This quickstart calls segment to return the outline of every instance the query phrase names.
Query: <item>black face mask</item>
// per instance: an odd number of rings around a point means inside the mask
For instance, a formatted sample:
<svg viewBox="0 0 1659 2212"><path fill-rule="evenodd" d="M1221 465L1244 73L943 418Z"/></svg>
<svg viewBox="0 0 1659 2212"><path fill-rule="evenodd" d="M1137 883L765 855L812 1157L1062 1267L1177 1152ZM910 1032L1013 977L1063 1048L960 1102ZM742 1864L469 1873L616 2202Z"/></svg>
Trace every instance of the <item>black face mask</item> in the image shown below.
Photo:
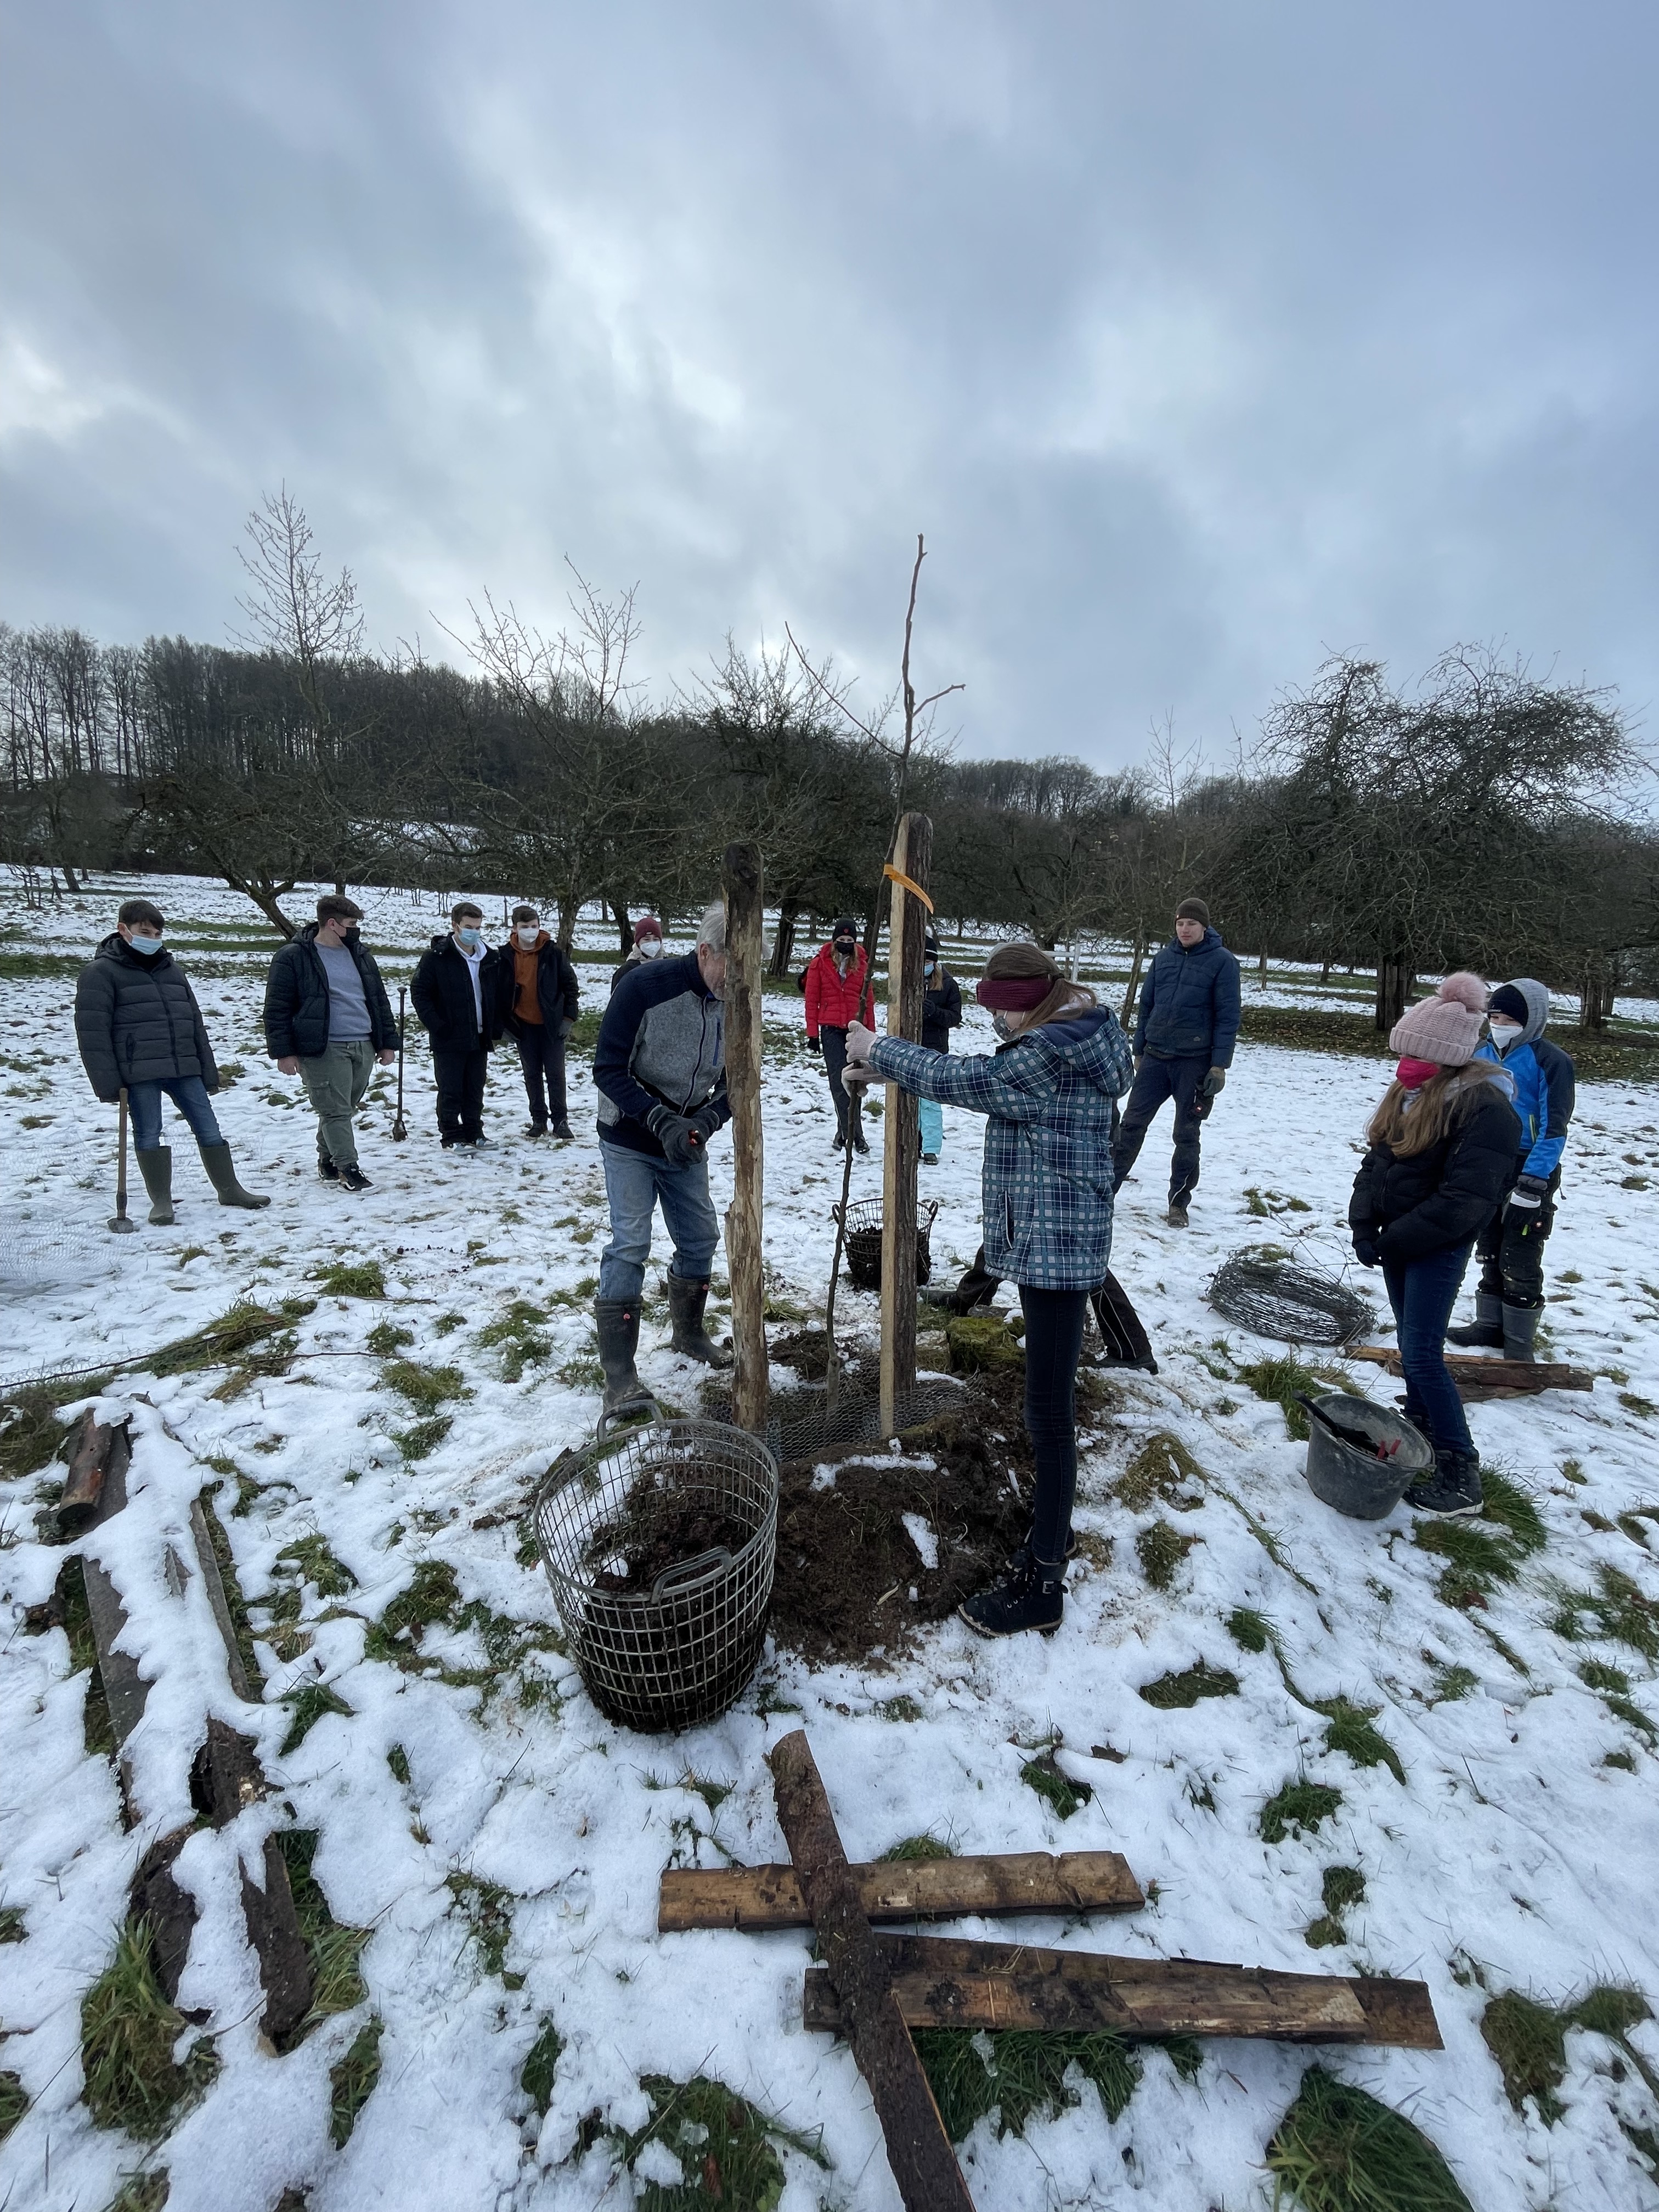
<svg viewBox="0 0 1659 2212"><path fill-rule="evenodd" d="M355 948L360 941L361 929L355 925L339 933L342 944L348 948Z"/></svg>

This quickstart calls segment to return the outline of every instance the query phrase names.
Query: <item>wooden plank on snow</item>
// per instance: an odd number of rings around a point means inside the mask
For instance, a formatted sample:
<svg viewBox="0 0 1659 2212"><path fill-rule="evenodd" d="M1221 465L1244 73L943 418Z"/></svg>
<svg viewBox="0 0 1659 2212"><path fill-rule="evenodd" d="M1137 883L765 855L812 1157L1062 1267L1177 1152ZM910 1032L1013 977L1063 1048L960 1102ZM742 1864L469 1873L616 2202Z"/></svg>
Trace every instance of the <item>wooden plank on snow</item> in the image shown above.
<svg viewBox="0 0 1659 2212"><path fill-rule="evenodd" d="M1112 1850L1057 1855L1041 1852L991 1855L927 1861L851 1864L848 1869L864 1915L871 1922L1036 1913L1068 1914L1134 1911L1145 1904L1144 1893L1123 1856ZM663 1933L718 1928L761 1931L811 1924L794 1867L772 1864L719 1870L670 1869L660 1877L659 1930Z"/></svg>
<svg viewBox="0 0 1659 2212"><path fill-rule="evenodd" d="M1447 1354L1446 1364L1462 1394L1479 1393L1483 1395L1534 1395L1548 1389L1588 1392L1593 1390L1595 1375L1564 1364L1508 1360L1498 1356ZM1397 1348L1389 1346L1347 1346L1341 1356L1377 1364L1396 1376L1402 1372Z"/></svg>

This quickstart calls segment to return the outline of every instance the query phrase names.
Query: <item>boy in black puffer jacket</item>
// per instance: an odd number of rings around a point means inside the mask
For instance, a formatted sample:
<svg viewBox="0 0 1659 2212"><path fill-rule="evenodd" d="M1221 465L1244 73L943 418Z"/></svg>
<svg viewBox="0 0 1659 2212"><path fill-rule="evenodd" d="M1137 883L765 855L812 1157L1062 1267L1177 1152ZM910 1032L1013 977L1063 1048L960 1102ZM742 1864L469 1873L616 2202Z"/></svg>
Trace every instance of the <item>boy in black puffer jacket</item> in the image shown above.
<svg viewBox="0 0 1659 2212"><path fill-rule="evenodd" d="M160 1225L173 1221L171 1148L161 1144L161 1096L165 1092L188 1121L222 1204L252 1210L270 1202L242 1188L209 1100L221 1083L201 1014L190 984L161 942L166 922L161 909L147 900L135 898L119 907L117 930L102 941L76 983L76 1027L82 1062L97 1097L115 1103L125 1088L132 1120L135 1153L151 1201L149 1220Z"/></svg>
<svg viewBox="0 0 1659 2212"><path fill-rule="evenodd" d="M1390 1035L1390 1047L1401 1054L1395 1076L1367 1128L1370 1145L1356 1177L1349 1212L1355 1254L1364 1266L1382 1266L1406 1385L1405 1413L1436 1448L1436 1471L1411 1485L1405 1499L1416 1510L1460 1517L1479 1514L1483 1500L1479 1461L1455 1384L1443 1360L1446 1328L1475 1240L1498 1210L1515 1178L1521 1129L1511 1101L1513 1084L1501 1068L1475 1058L1487 993L1480 978L1464 973L1446 977L1434 997L1410 1009Z"/></svg>

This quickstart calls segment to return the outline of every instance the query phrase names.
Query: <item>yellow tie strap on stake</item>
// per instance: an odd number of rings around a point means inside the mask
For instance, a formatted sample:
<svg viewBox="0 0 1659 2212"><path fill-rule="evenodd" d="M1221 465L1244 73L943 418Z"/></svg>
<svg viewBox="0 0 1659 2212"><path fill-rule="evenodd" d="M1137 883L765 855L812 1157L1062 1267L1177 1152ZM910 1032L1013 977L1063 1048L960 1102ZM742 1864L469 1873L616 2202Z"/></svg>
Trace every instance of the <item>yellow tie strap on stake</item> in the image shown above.
<svg viewBox="0 0 1659 2212"><path fill-rule="evenodd" d="M908 876L889 862L884 866L884 875L897 885L910 892L919 899L931 915L934 911L933 902L926 891Z"/></svg>

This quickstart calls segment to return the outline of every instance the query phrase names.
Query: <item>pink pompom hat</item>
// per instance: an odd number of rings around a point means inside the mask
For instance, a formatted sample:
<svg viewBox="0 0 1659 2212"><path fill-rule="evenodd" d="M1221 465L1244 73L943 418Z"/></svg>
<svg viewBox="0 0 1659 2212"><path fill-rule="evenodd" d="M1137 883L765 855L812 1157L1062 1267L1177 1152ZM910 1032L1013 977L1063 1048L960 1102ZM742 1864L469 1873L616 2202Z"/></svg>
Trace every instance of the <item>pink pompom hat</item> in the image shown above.
<svg viewBox="0 0 1659 2212"><path fill-rule="evenodd" d="M1482 979L1470 971L1458 971L1444 978L1434 995L1410 1007L1391 1031L1389 1048L1401 1058L1415 1059L1446 1066L1461 1066L1473 1060L1484 1026L1488 989Z"/></svg>

